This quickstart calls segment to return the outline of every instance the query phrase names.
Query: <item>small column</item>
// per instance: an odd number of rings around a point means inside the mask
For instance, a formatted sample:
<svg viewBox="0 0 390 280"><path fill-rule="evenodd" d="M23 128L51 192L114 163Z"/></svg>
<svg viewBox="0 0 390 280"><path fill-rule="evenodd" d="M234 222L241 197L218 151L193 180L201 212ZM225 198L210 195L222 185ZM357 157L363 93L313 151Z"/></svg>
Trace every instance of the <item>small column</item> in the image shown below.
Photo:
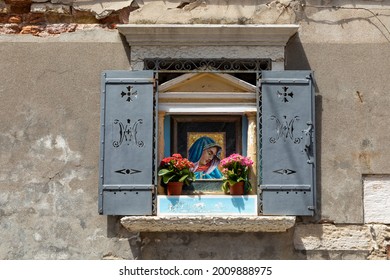
<svg viewBox="0 0 390 280"><path fill-rule="evenodd" d="M166 112L164 111L159 111L158 114L158 159L158 163L160 163L164 156L164 144L165 146L164 139L164 124Z"/></svg>
<svg viewBox="0 0 390 280"><path fill-rule="evenodd" d="M158 143L157 162L158 166L164 157L164 144L165 146L164 137L164 124L166 112L164 111L159 111L158 114ZM165 192L164 188L160 186L160 177L158 180L157 186L158 184L158 194L165 194Z"/></svg>
<svg viewBox="0 0 390 280"><path fill-rule="evenodd" d="M248 119L247 141L247 156L251 158L252 159L254 163L250 172L249 177L253 190L251 194L256 194L257 192L257 153L258 149L257 144L257 122L256 118L257 116L257 112L247 112L245 113Z"/></svg>

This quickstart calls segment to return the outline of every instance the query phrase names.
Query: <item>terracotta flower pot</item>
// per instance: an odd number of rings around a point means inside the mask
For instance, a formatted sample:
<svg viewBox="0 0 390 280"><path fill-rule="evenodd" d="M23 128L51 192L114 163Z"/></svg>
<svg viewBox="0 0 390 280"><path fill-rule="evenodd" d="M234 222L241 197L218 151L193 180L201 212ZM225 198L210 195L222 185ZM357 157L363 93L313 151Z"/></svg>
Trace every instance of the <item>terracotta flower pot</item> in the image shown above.
<svg viewBox="0 0 390 280"><path fill-rule="evenodd" d="M183 183L184 182L168 182L167 187L167 194L170 195L180 195L182 191Z"/></svg>
<svg viewBox="0 0 390 280"><path fill-rule="evenodd" d="M238 182L233 185L229 185L230 191L230 195L243 195L244 193L244 183L246 182L242 181L239 181L241 182Z"/></svg>

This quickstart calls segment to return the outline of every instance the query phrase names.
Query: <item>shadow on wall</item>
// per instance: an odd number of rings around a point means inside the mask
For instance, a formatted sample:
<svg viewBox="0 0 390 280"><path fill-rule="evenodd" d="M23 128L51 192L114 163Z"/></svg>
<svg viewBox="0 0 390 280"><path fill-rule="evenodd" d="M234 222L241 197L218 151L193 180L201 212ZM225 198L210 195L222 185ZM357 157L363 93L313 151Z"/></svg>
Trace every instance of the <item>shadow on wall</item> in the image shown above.
<svg viewBox="0 0 390 280"><path fill-rule="evenodd" d="M285 69L288 70L312 70L310 67L309 62L308 60L300 39L299 34L300 33L296 33L295 35L291 37L287 43L285 50Z"/></svg>
<svg viewBox="0 0 390 280"><path fill-rule="evenodd" d="M322 96L320 95L320 91L316 82L316 74L315 69L312 69L310 65L306 54L298 33L296 33L288 42L285 49L285 70L309 70L314 71L314 81L313 81L315 92L315 100L316 144L316 187L317 197L316 195L317 210L314 219L315 221L321 220L321 174L321 159L322 149L321 145L322 133ZM303 220L308 221L312 220L312 218L307 218L303 218Z"/></svg>
<svg viewBox="0 0 390 280"><path fill-rule="evenodd" d="M128 42L127 41L126 37L123 34L119 33L120 35L121 41L123 45L128 61L131 66L131 50Z"/></svg>
<svg viewBox="0 0 390 280"><path fill-rule="evenodd" d="M107 229L106 233L108 238L113 239L127 239L129 246L129 248L123 248L125 253L129 249L131 252L132 258L136 259L140 259L141 255L140 246L141 242L140 233L130 232L121 225L120 220L123 216L107 216ZM111 252L102 258L108 258L112 257ZM126 258L129 256L119 256L119 258ZM113 256L116 257L118 256Z"/></svg>
<svg viewBox="0 0 390 280"><path fill-rule="evenodd" d="M294 229L291 229L286 232L280 233L190 233L186 232L152 233L141 233L142 247L141 251L143 260L162 260L166 259L175 260L232 260L268 259L279 260L299 260L306 259L305 252L299 252L294 249L293 239Z"/></svg>

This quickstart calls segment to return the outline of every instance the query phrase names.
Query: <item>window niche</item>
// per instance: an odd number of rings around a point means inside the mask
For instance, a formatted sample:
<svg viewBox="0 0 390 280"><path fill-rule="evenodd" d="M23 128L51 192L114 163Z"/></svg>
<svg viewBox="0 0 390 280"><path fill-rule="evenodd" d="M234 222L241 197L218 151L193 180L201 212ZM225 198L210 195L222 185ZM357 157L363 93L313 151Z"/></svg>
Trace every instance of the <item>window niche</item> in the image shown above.
<svg viewBox="0 0 390 280"><path fill-rule="evenodd" d="M172 153L179 153L184 156L195 162L200 162L200 153L197 149L202 141L206 141L210 142L209 147L213 146L218 147L218 151L217 158L220 160L231 154L236 153L243 154L242 143L242 115L233 116L211 115L207 116L191 115L182 116L178 115L171 115L171 141ZM183 190L183 194L215 194L221 192L222 177L220 167L216 166L214 171L206 172L200 171L196 172L197 180L190 186L185 186ZM202 163L200 163L198 168L202 169Z"/></svg>
<svg viewBox="0 0 390 280"><path fill-rule="evenodd" d="M182 195L223 195L221 167L213 164L234 153L242 154L250 157L256 162L256 143L251 143L252 152L248 155L247 142L248 138L253 142L256 137L256 110L257 90L256 81L260 74L262 66L266 69L270 68L270 61L266 59L238 60L217 59L213 60L170 60L157 59L144 61L147 70L155 70L159 81L158 91L159 101L159 134L165 136L159 138L159 160L174 153L178 153L192 161L199 170L195 170L196 180L189 186L185 186ZM209 160L208 165L201 162L205 160L199 151L207 141L208 147L214 147L218 157ZM254 188L253 194L256 194L256 176L254 171L251 177ZM158 194L165 195L165 189L160 185Z"/></svg>

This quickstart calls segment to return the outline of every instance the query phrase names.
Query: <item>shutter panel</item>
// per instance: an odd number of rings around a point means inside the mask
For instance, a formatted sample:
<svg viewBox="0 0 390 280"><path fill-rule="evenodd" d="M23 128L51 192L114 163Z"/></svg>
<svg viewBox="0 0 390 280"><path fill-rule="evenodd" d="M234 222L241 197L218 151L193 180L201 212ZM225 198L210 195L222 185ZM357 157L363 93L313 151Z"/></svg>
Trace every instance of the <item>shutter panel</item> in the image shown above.
<svg viewBox="0 0 390 280"><path fill-rule="evenodd" d="M154 76L153 71L107 71L102 75L101 114L100 174L99 195L99 213L105 215L152 215L152 197L155 181L156 140L155 142L156 105L154 91Z"/></svg>
<svg viewBox="0 0 390 280"><path fill-rule="evenodd" d="M263 215L295 215L310 216L314 215L316 191L315 186L315 135L314 92L311 71L263 71L261 85L261 127L262 131L261 136L261 184L263 208Z"/></svg>

